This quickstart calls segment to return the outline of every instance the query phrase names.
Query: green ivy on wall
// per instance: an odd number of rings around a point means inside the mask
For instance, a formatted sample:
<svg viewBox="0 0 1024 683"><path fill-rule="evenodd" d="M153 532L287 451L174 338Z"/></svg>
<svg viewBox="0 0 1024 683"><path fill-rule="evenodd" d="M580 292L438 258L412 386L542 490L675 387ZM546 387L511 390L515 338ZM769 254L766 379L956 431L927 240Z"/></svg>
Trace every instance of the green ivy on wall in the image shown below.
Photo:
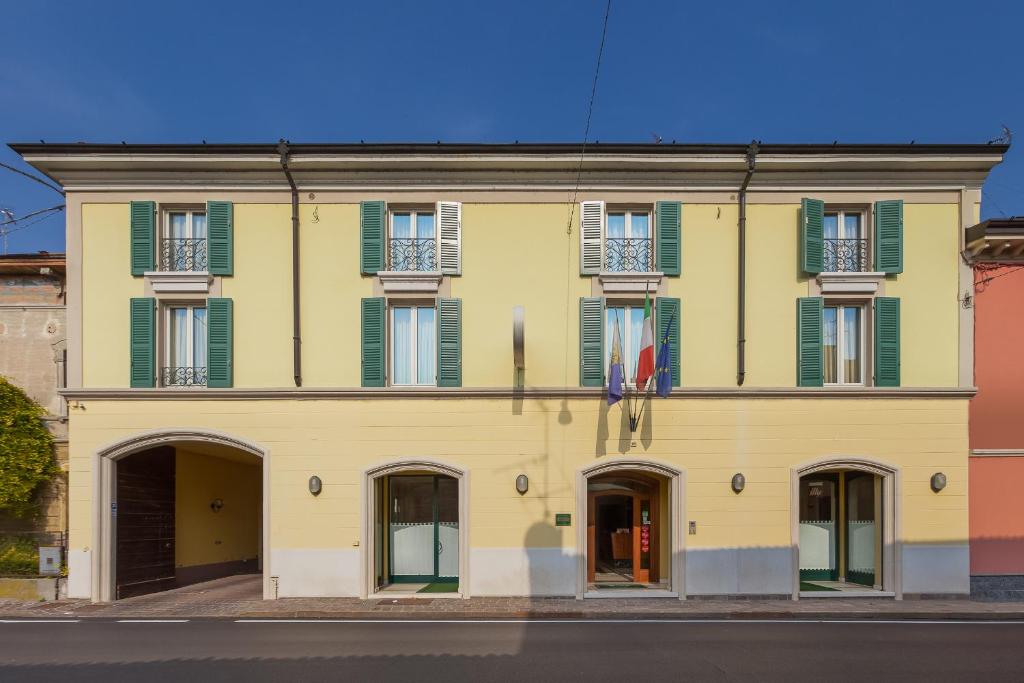
<svg viewBox="0 0 1024 683"><path fill-rule="evenodd" d="M35 495L39 487L50 481L59 471L54 458L52 436L43 423L44 410L34 402L19 388L0 376L0 511L23 517L37 511Z"/></svg>

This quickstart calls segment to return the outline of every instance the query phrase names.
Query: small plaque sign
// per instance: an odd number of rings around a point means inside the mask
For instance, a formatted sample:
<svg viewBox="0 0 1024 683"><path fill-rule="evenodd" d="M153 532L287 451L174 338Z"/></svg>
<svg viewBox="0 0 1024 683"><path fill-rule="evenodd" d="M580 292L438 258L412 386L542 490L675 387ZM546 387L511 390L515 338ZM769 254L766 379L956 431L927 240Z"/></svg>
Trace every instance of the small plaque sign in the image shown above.
<svg viewBox="0 0 1024 683"><path fill-rule="evenodd" d="M571 526L571 514L567 513L556 513L555 518L555 523L556 527Z"/></svg>

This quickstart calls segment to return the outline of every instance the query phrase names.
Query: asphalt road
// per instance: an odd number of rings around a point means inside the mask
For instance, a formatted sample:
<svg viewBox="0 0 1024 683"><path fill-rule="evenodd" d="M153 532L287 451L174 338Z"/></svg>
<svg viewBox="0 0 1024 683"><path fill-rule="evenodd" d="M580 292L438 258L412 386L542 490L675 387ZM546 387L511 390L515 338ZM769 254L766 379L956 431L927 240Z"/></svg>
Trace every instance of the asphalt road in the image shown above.
<svg viewBox="0 0 1024 683"><path fill-rule="evenodd" d="M224 681L437 681L650 681L654 680L829 681L1024 681L1024 623L732 622L505 622L278 622L190 621L185 623L84 621L64 623L0 622L0 681L142 681L149 683L186 680L194 683Z"/></svg>

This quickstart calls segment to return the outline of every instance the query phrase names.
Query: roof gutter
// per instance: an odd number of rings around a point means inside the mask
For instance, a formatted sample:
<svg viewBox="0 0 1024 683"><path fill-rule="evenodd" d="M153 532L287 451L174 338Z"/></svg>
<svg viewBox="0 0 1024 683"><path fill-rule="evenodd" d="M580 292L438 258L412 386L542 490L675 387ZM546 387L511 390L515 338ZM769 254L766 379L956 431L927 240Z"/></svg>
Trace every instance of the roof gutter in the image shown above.
<svg viewBox="0 0 1024 683"><path fill-rule="evenodd" d="M747 189L754 173L758 151L758 141L751 142L746 151L747 165L747 170L738 193L738 275L737 350L737 387L744 384L746 371L745 366L745 313L746 301L745 293L746 279L745 275L746 263L746 221Z"/></svg>
<svg viewBox="0 0 1024 683"><path fill-rule="evenodd" d="M289 144L286 140L282 139L278 143L277 150L280 156L280 164L290 186L291 194L292 256L292 292L293 314L293 364L294 382L296 387L302 387L301 360L301 330L300 307L300 270L298 189L289 168L289 157L290 153Z"/></svg>

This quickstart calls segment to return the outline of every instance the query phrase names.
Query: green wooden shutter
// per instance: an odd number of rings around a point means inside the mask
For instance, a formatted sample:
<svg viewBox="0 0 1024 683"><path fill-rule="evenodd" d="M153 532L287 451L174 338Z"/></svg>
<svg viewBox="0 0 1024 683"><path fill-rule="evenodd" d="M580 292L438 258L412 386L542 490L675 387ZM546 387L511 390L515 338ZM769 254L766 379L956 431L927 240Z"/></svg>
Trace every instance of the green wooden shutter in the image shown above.
<svg viewBox="0 0 1024 683"><path fill-rule="evenodd" d="M813 274L820 274L824 268L824 237L823 232L824 202L820 200L805 198L801 202L801 208L800 219L801 223L800 236L800 266L803 272Z"/></svg>
<svg viewBox="0 0 1024 683"><path fill-rule="evenodd" d="M437 383L439 387L462 387L461 364L461 299L450 299L442 298L438 300L437 351Z"/></svg>
<svg viewBox="0 0 1024 683"><path fill-rule="evenodd" d="M208 271L214 275L225 275L229 276L233 274L233 203L228 201L207 201Z"/></svg>
<svg viewBox="0 0 1024 683"><path fill-rule="evenodd" d="M891 274L903 273L903 200L890 200L875 202L875 271Z"/></svg>
<svg viewBox="0 0 1024 683"><path fill-rule="evenodd" d="M385 201L365 201L360 203L360 266L362 274L374 274L385 269L385 261L386 221L387 213Z"/></svg>
<svg viewBox="0 0 1024 683"><path fill-rule="evenodd" d="M604 358L604 322L605 314L604 299L600 297L582 297L580 301L580 385L587 387L598 387L603 386L605 377Z"/></svg>
<svg viewBox="0 0 1024 683"><path fill-rule="evenodd" d="M656 238L655 247L656 269L670 276L679 276L681 272L681 202L675 201L658 201L656 205Z"/></svg>
<svg viewBox="0 0 1024 683"><path fill-rule="evenodd" d="M361 383L363 387L385 387L385 369L386 331L385 324L386 310L385 299L381 297L374 297L361 299Z"/></svg>
<svg viewBox="0 0 1024 683"><path fill-rule="evenodd" d="M207 303L207 335L208 339L207 360L207 386L211 388L229 388L233 386L233 301L229 298L208 298Z"/></svg>
<svg viewBox="0 0 1024 683"><path fill-rule="evenodd" d="M152 298L130 298L130 386L134 388L151 388L155 386L156 370L155 340L156 328L156 300Z"/></svg>
<svg viewBox="0 0 1024 683"><path fill-rule="evenodd" d="M875 385L881 387L900 387L900 367L901 363L900 336L900 299L893 297L876 297L874 301L874 361Z"/></svg>
<svg viewBox="0 0 1024 683"><path fill-rule="evenodd" d="M797 385L803 387L823 387L823 299L819 297L797 298Z"/></svg>
<svg viewBox="0 0 1024 683"><path fill-rule="evenodd" d="M671 319L671 326L668 330L669 337L672 380L672 386L677 387L681 386L680 354L681 303L679 298L657 297L655 304L655 314L656 320L654 332L654 344L655 358L660 352L665 333Z"/></svg>
<svg viewBox="0 0 1024 683"><path fill-rule="evenodd" d="M156 218L156 207L154 201L131 201L130 206L130 241L131 249L130 257L131 275L140 276L146 272L155 270L156 236L155 222Z"/></svg>

